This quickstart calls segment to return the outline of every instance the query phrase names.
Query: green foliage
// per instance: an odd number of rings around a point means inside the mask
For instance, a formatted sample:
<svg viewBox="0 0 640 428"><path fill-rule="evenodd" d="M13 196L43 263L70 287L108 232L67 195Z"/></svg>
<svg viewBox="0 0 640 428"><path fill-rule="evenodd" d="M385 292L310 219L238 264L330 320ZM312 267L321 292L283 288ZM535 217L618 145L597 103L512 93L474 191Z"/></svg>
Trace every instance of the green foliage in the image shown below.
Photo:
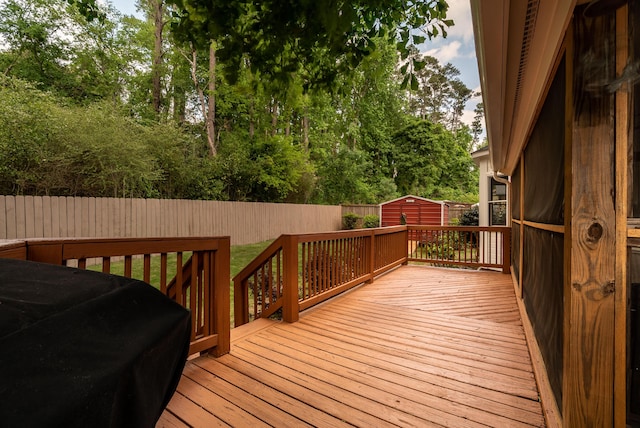
<svg viewBox="0 0 640 428"><path fill-rule="evenodd" d="M414 119L407 126L399 131L395 136L396 143L394 157L394 166L397 172L395 180L398 190L402 194L413 194L435 199L452 200L467 202L477 202L476 197L478 178L474 163L468 151L470 140L468 128L464 127L455 134L445 129L443 125L424 120Z"/></svg>
<svg viewBox="0 0 640 428"><path fill-rule="evenodd" d="M479 226L479 213L478 206L475 206L468 210L467 210L460 215L459 222L461 226Z"/></svg>
<svg viewBox="0 0 640 428"><path fill-rule="evenodd" d="M448 124L422 123L412 118L398 72L398 48L407 62L403 69L411 85L422 84L419 73L437 67L406 47L445 30L446 3L441 0L420 3L386 0L379 2L285 4L277 2L175 0L176 7L164 2L164 21L156 27L151 16L153 2L138 3L149 19L121 16L111 8L90 0L6 0L0 10L0 157L0 193L27 194L148 197L315 203L377 203L407 193L465 201L477 201L477 173L467 153L473 137L463 126L450 133ZM213 34L218 50L214 90L210 83L209 45ZM154 70L160 73L162 103L158 112L153 107L152 74ZM216 157L209 153L205 117L214 114ZM153 64L156 30L162 29L162 64ZM183 30L190 28L200 45L187 43ZM408 27L425 27L427 35L410 31ZM215 113L206 112L212 100Z"/></svg>
<svg viewBox="0 0 640 428"><path fill-rule="evenodd" d="M366 154L359 150L345 148L340 150L331 157L327 157L319 161L317 165L318 177L312 201L332 204L349 203L375 203L375 196L373 190L367 179L368 172L371 168L370 163L366 158Z"/></svg>
<svg viewBox="0 0 640 428"><path fill-rule="evenodd" d="M257 3L249 0L237 0L222 2L212 2L205 0L171 0L177 7L178 18L172 30L181 38L205 47L211 39L220 42L219 58L224 62L232 65L228 70L228 76L235 76L245 56L249 57L253 68L278 80L289 81L292 75L303 63L308 81L317 84L326 84L334 82L337 76L354 68L366 57L377 50L376 37L399 39L397 44L404 58L409 45L420 41L422 36L412 33L410 29L422 29L429 38L441 33L446 36L446 28L454 23L445 17L448 7L446 1L413 2L406 0L396 0L337 2L326 0L310 2L283 2L275 0L266 0Z"/></svg>
<svg viewBox="0 0 640 428"><path fill-rule="evenodd" d="M343 228L348 230L355 229L358 221L361 217L354 213L346 213L343 217Z"/></svg>
<svg viewBox="0 0 640 428"><path fill-rule="evenodd" d="M429 238L424 244L426 247L427 256L430 258L442 260L453 260L458 249L459 245L460 236L457 232L450 234L439 234Z"/></svg>
<svg viewBox="0 0 640 428"><path fill-rule="evenodd" d="M370 215L365 215L363 218L363 227L368 228L375 228L380 226L380 220L378 216L376 215L368 214Z"/></svg>

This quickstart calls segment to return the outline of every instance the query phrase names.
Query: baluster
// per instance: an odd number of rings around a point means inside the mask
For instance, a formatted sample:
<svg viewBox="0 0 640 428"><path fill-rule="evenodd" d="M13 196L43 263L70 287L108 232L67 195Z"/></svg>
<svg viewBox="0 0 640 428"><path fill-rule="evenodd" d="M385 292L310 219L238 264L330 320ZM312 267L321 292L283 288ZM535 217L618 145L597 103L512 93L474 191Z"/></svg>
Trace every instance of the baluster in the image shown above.
<svg viewBox="0 0 640 428"><path fill-rule="evenodd" d="M150 283L151 260L151 255L149 254L144 254L144 259L143 278L144 282L149 283Z"/></svg>
<svg viewBox="0 0 640 428"><path fill-rule="evenodd" d="M160 266L160 289L162 293L166 295L167 293L167 253L162 253L161 255Z"/></svg>

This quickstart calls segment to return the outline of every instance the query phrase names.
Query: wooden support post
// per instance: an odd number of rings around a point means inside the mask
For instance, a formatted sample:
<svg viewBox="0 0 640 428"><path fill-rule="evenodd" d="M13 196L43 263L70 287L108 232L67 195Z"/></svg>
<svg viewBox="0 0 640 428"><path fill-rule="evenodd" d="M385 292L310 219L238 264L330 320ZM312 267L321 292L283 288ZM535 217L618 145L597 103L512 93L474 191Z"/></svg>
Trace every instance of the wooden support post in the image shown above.
<svg viewBox="0 0 640 428"><path fill-rule="evenodd" d="M524 153L523 151L520 158L520 218L521 222L519 226L519 246L518 273L519 295L520 299L524 299L523 271L524 257L524 242L525 244L524 232L525 206L524 202L525 198L525 183L526 177Z"/></svg>
<svg viewBox="0 0 640 428"><path fill-rule="evenodd" d="M615 118L616 134L616 187L615 194L616 226L615 327L614 420L614 426L620 428L626 427L627 355L627 300L629 295L627 285L627 238L628 194L629 137L632 126L632 119L629 92L632 88L621 88L616 94ZM616 19L616 75L622 75L630 57L629 46L628 5L617 10Z"/></svg>
<svg viewBox="0 0 640 428"><path fill-rule="evenodd" d="M226 354L230 351L230 237L219 238L218 248L214 254L213 267L214 277L213 301L210 307L212 307L214 312L213 323L213 332L218 335L218 340L217 345L212 351L212 355L219 356ZM192 288L192 294L196 289Z"/></svg>
<svg viewBox="0 0 640 428"><path fill-rule="evenodd" d="M503 261L502 272L505 274L510 274L511 270L510 271L511 259L511 227L504 227L502 234L502 257Z"/></svg>
<svg viewBox="0 0 640 428"><path fill-rule="evenodd" d="M234 323L235 327L245 324L249 322L248 295L248 285L247 281L242 281L239 277L234 280Z"/></svg>
<svg viewBox="0 0 640 428"><path fill-rule="evenodd" d="M404 244L404 250L402 250L406 253L406 257L405 257L403 262L401 263L404 265L408 265L408 260L410 255L409 246L409 230L407 226L404 226L404 237L405 235Z"/></svg>
<svg viewBox="0 0 640 428"><path fill-rule="evenodd" d="M615 77L615 50L611 49L615 36L615 22L613 14L589 19L577 9L574 15L574 50L571 58L573 63L568 69L573 71L573 106L571 175L572 179L571 211L567 212L571 220L570 273L569 287L565 289L565 317L563 371L563 424L568 427L611 427L613 423L614 350L615 248L615 214L613 192L615 184L613 179L614 163L614 97L605 84Z"/></svg>
<svg viewBox="0 0 640 428"><path fill-rule="evenodd" d="M365 282L368 284L373 283L374 279L375 265L375 256L376 252L375 243L375 231L372 229L369 236L369 244L367 254L368 261L367 266L369 273L369 279Z"/></svg>
<svg viewBox="0 0 640 428"><path fill-rule="evenodd" d="M283 235L284 240L283 245L283 320L290 323L298 321L299 317L298 277L298 245L297 236L293 235Z"/></svg>
<svg viewBox="0 0 640 428"><path fill-rule="evenodd" d="M63 241L37 240L31 240L26 242L27 248L27 260L52 264L59 265L64 265L63 256Z"/></svg>

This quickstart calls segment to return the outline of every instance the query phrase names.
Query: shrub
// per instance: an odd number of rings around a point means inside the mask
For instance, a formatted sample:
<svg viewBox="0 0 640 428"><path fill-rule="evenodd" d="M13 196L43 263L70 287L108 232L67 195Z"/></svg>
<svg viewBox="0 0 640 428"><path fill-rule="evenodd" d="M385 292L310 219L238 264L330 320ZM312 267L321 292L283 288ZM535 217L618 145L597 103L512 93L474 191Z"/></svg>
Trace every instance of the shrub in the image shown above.
<svg viewBox="0 0 640 428"><path fill-rule="evenodd" d="M343 216L343 225L344 229L355 229L356 227L357 222L361 217L354 213L348 213L344 215Z"/></svg>
<svg viewBox="0 0 640 428"><path fill-rule="evenodd" d="M467 210L460 215L459 224L462 226L479 226L479 211L477 206L475 206L468 210Z"/></svg>
<svg viewBox="0 0 640 428"><path fill-rule="evenodd" d="M363 227L368 228L374 228L379 227L380 222L379 221L379 217L376 215L371 214L369 215L365 215L363 218Z"/></svg>

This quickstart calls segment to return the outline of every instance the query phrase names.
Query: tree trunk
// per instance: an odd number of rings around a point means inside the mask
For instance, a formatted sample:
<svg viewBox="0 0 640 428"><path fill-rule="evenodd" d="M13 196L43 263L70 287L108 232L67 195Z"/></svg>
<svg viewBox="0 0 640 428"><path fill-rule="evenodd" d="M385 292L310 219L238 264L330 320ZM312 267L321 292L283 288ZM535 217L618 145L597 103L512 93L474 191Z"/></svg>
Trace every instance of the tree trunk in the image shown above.
<svg viewBox="0 0 640 428"><path fill-rule="evenodd" d="M271 112L271 126L272 124L271 132L271 136L275 136L277 131L278 113L277 102L274 98L272 101Z"/></svg>
<svg viewBox="0 0 640 428"><path fill-rule="evenodd" d="M204 91L199 85L197 73L197 50L192 45L191 58L189 61L191 65L191 76L199 99L201 112L204 120L207 134L207 140L211 157L217 156L215 126L215 91L216 87L215 82L216 72L215 74L216 58L216 46L215 41L211 41L209 53L209 70L208 99L205 96Z"/></svg>
<svg viewBox="0 0 640 428"><path fill-rule="evenodd" d="M216 99L215 95L216 87L216 42L211 40L209 54L209 74L208 97L207 113L205 117L207 130L207 138L211 154L214 158L217 155L215 125L216 111Z"/></svg>
<svg viewBox="0 0 640 428"><path fill-rule="evenodd" d="M255 126L254 115L255 101L253 97L252 95L250 106L249 116L250 114L249 123L249 134L250 138L253 138L255 134Z"/></svg>
<svg viewBox="0 0 640 428"><path fill-rule="evenodd" d="M154 21L155 32L154 35L154 46L152 70L152 100L154 111L158 114L160 113L162 100L161 97L161 83L162 67L163 53L162 49L163 39L163 28L164 24L163 19L163 15L164 7L163 0L150 0L151 6L152 17Z"/></svg>
<svg viewBox="0 0 640 428"><path fill-rule="evenodd" d="M303 116L302 120L303 130L303 145L304 149L308 154L309 148L309 130L310 126L309 122L308 111L307 107L305 107Z"/></svg>
<svg viewBox="0 0 640 428"><path fill-rule="evenodd" d="M173 117L176 122L180 124L184 124L186 120L186 92L183 86L175 83L176 79L174 74L172 77L172 84L173 92L172 90L173 104Z"/></svg>

